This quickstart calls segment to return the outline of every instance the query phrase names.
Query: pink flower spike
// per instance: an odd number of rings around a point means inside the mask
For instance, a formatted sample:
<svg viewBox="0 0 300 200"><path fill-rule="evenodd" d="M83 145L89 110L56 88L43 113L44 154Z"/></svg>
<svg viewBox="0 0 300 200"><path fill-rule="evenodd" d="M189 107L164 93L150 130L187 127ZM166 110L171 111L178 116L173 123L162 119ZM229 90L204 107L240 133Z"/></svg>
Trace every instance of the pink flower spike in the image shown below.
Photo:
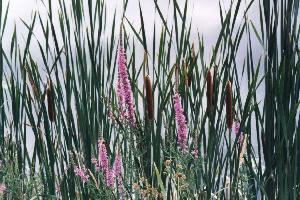
<svg viewBox="0 0 300 200"><path fill-rule="evenodd" d="M114 171L109 169L108 169L105 174L106 183L107 187L113 188L115 180L115 178Z"/></svg>
<svg viewBox="0 0 300 200"><path fill-rule="evenodd" d="M126 65L126 55L125 50L123 46L122 39L122 34L120 34L119 46L118 53L118 74L117 93L119 101L120 111L121 118L125 116L130 123L132 127L136 127L135 109L132 90Z"/></svg>
<svg viewBox="0 0 300 200"><path fill-rule="evenodd" d="M74 170L76 176L80 177L83 183L84 183L88 182L89 178L89 174L88 176L87 171L84 166L82 169L80 166L76 166Z"/></svg>
<svg viewBox="0 0 300 200"><path fill-rule="evenodd" d="M119 114L120 120L121 121L123 121L125 118L125 100L123 84L123 80L121 71L121 67L118 68L118 73L117 88L117 92L119 108L120 116Z"/></svg>
<svg viewBox="0 0 300 200"><path fill-rule="evenodd" d="M195 159L198 159L198 149L196 148L191 152Z"/></svg>
<svg viewBox="0 0 300 200"><path fill-rule="evenodd" d="M95 167L96 171L100 171L100 168L98 160L96 158L92 158L91 161L92 163Z"/></svg>
<svg viewBox="0 0 300 200"><path fill-rule="evenodd" d="M3 195L5 193L6 189L7 189L5 184L0 184L0 195Z"/></svg>
<svg viewBox="0 0 300 200"><path fill-rule="evenodd" d="M239 134L240 126L240 122L239 121L235 121L233 124L233 131L237 136ZM238 139L238 144L242 144L244 137L244 133L242 132L241 131Z"/></svg>
<svg viewBox="0 0 300 200"><path fill-rule="evenodd" d="M98 165L101 171L106 172L109 168L109 163L107 153L106 147L104 143L104 139L102 138L101 138L98 143L98 148L99 154Z"/></svg>
<svg viewBox="0 0 300 200"><path fill-rule="evenodd" d="M236 121L233 123L233 132L236 134L238 134L240 127L240 122Z"/></svg>
<svg viewBox="0 0 300 200"><path fill-rule="evenodd" d="M181 104L181 98L177 91L173 97L175 113L176 122L177 130L177 142L180 148L183 153L187 152L187 141L188 131L186 123L186 120L184 115L184 111Z"/></svg>
<svg viewBox="0 0 300 200"><path fill-rule="evenodd" d="M121 197L122 200L123 198L123 190L122 173L122 164L121 157L119 153L117 153L115 159L113 167L114 173L115 171L115 176L117 180L118 191Z"/></svg>

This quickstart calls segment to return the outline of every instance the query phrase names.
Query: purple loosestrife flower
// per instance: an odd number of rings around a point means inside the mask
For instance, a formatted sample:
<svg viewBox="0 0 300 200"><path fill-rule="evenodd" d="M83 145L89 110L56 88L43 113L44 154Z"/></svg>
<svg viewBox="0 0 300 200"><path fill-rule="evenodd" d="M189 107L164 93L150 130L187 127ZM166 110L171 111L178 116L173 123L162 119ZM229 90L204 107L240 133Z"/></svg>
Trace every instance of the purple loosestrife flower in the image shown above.
<svg viewBox="0 0 300 200"><path fill-rule="evenodd" d="M113 188L115 180L115 178L114 171L109 169L108 169L105 174L106 183L107 187Z"/></svg>
<svg viewBox="0 0 300 200"><path fill-rule="evenodd" d="M120 121L123 121L125 118L125 101L123 85L123 80L120 66L118 69L118 73L117 88L117 93L119 106L120 116Z"/></svg>
<svg viewBox="0 0 300 200"><path fill-rule="evenodd" d="M98 160L96 158L92 158L91 161L92 163L95 167L96 171L100 171L100 168Z"/></svg>
<svg viewBox="0 0 300 200"><path fill-rule="evenodd" d="M198 154L198 150L196 146L192 152L191 152L195 159L198 159L199 155Z"/></svg>
<svg viewBox="0 0 300 200"><path fill-rule="evenodd" d="M0 195L4 195L5 191L6 193L7 188L5 184L0 184Z"/></svg>
<svg viewBox="0 0 300 200"><path fill-rule="evenodd" d="M113 167L114 173L115 171L115 176L117 180L118 191L121 197L120 199L123 199L123 190L122 173L122 164L121 157L119 153L117 153L114 163Z"/></svg>
<svg viewBox="0 0 300 200"><path fill-rule="evenodd" d="M181 104L181 98L177 91L173 97L175 112L176 123L177 129L177 142L182 152L187 152L187 139L188 131L186 123L186 120L184 115L184 111Z"/></svg>
<svg viewBox="0 0 300 200"><path fill-rule="evenodd" d="M118 53L118 79L117 90L119 101L120 108L123 109L126 113L125 115L132 126L135 127L136 125L135 113L134 110L135 110L133 97L132 90L127 70L126 63L126 55L125 50L123 46L122 39L122 34L121 32L120 37ZM126 106L124 108L123 104L124 105Z"/></svg>
<svg viewBox="0 0 300 200"><path fill-rule="evenodd" d="M109 169L109 164L106 147L104 141L105 140L101 138L98 143L99 158L98 163L99 169L102 170L103 173L105 178L106 184L109 187L113 187L114 181L114 171Z"/></svg>
<svg viewBox="0 0 300 200"><path fill-rule="evenodd" d="M80 166L76 166L74 171L76 176L80 177L83 183L86 183L89 179L89 174L88 176L87 171L84 166L82 169Z"/></svg>
<svg viewBox="0 0 300 200"><path fill-rule="evenodd" d="M5 193L6 189L7 189L5 184L0 184L0 195L3 195Z"/></svg>
<svg viewBox="0 0 300 200"><path fill-rule="evenodd" d="M98 148L99 154L98 165L101 171L102 170L105 174L106 172L109 168L109 163L107 153L106 147L104 143L104 139L102 137L98 142Z"/></svg>
<svg viewBox="0 0 300 200"><path fill-rule="evenodd" d="M239 134L240 126L240 122L236 121L233 123L233 131L237 136ZM241 131L238 139L238 144L242 144L244 137L244 133L242 132Z"/></svg>

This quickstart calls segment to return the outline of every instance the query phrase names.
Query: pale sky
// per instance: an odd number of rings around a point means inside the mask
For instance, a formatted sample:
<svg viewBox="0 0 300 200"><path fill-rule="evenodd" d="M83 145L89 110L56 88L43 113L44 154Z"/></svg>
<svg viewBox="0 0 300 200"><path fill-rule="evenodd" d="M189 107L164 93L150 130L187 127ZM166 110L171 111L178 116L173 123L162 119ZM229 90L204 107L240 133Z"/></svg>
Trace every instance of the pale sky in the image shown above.
<svg viewBox="0 0 300 200"><path fill-rule="evenodd" d="M192 37L196 37L198 31L204 38L206 44L210 47L215 43L220 29L219 4L219 0L189 0L188 12L188 19L192 21ZM7 31L7 36L10 37L12 31L15 23L16 23L18 32L26 33L25 27L21 22L20 18L29 23L32 16L33 11L38 10L46 15L44 6L41 0L10 0L10 10L8 18ZM161 21L157 13L155 16L155 5L153 0L142 0L141 2L146 27L147 38L151 38L154 20L155 20L156 24L160 25ZM120 21L123 7L122 0L106 0L108 15L108 23L110 28L115 8L117 10L117 25ZM128 8L126 12L126 16L136 27L140 27L140 20L138 6L138 0L129 0ZM166 20L167 18L169 23L172 23L173 15L173 7L168 7L169 0L159 0L158 3ZM54 14L58 9L58 0L52 0L54 16L58 16ZM230 4L230 0L221 0L221 4L224 8L228 8ZM4 46L10 45L10 38L4 39ZM242 4L242 10L244 10L245 6L250 0L244 0ZM185 1L182 0L178 1L180 7L183 9ZM41 33L41 30L37 29L34 31L37 35ZM2 0L5 6L9 0ZM238 21L241 21L242 16L238 15ZM255 16L250 10L250 15ZM65 0L66 4L71 0ZM148 27L149 31L147 31Z"/></svg>

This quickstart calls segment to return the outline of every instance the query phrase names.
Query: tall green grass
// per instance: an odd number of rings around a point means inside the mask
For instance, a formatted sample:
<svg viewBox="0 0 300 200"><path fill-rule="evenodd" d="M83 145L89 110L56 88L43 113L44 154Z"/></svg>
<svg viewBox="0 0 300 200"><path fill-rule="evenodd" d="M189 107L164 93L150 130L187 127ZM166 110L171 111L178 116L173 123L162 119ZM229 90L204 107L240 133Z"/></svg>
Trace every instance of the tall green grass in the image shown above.
<svg viewBox="0 0 300 200"><path fill-rule="evenodd" d="M11 36L10 49L3 49L2 41L9 8L0 3L0 50L0 81L8 86L7 91L0 85L1 155L4 165L0 181L7 183L6 199L23 199L112 199L120 197L108 189L100 176L96 176L99 186L83 184L74 174L75 165L84 165L96 174L90 159L97 156L97 143L100 136L105 139L111 164L118 149L122 155L125 191L128 199L140 198L140 193L133 188L135 184L146 178L150 186L157 189L165 200L177 197L183 199L298 199L300 182L299 135L300 127L299 96L300 86L298 50L299 41L298 2L290 0L272 1L260 0L258 8L253 5L256 1L249 1L242 10L243 1L236 0L227 8L221 5L216 14L220 15L220 31L212 50L206 47L200 32L195 40L191 40L192 33L196 31L188 17L188 9L192 2L168 1L173 15L167 17L158 0L152 1L161 23L145 24L145 10L138 4L139 26L135 26L127 16L128 1L123 1L122 19L116 11L108 10L105 0L50 1L39 1L44 6L32 14L31 21L21 21L27 32L23 37L16 27ZM118 119L118 104L116 94L117 62L117 51L120 28L124 30L122 36L127 54L127 65L134 96L138 126L134 129ZM177 134L172 97L177 88L181 97L189 131L189 150L197 147L200 159L194 159L191 153L183 154L178 151L176 143ZM247 137L244 147L238 144L238 138L226 127L225 110L225 85L229 79L232 83L234 110L234 119L240 121L242 131ZM155 120L148 119L145 112L146 103L143 79L148 74L152 76ZM55 121L51 122L48 113L46 87L47 80L54 84ZM209 69L213 69L213 108L206 112L206 78ZM264 52L258 61L253 56L253 44L256 39ZM250 9L258 9L260 23L251 22L248 13ZM246 96L241 96L241 78L247 77ZM247 46L242 67L237 58L244 52L241 46L243 41ZM258 89L265 87L265 99L260 103ZM108 118L110 107L116 118L115 124ZM176 181L179 173L187 178L182 182ZM180 189L179 184L188 184L187 189ZM42 31L42 35L36 35L37 28ZM186 83L186 76L191 81L189 87ZM150 30L154 37L146 38ZM28 143L33 144L33 149L28 149ZM58 10L52 8L57 2ZM205 58L210 51L211 58ZM174 81L177 73L178 84ZM236 20L240 15L243 20ZM47 16L41 14L46 10ZM256 140L257 146L251 143Z"/></svg>

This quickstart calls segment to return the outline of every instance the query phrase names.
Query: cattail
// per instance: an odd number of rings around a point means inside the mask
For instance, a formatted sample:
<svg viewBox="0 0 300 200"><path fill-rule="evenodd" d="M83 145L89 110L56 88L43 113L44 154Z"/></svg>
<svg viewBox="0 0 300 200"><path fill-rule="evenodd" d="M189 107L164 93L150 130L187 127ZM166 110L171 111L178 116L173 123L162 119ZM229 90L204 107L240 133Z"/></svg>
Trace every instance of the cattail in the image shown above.
<svg viewBox="0 0 300 200"><path fill-rule="evenodd" d="M207 112L210 112L212 108L213 94L213 79L211 70L209 70L207 76L207 94L206 92L207 98Z"/></svg>
<svg viewBox="0 0 300 200"><path fill-rule="evenodd" d="M188 131L186 123L186 119L184 115L184 111L181 104L181 98L177 91L173 97L175 112L176 121L177 131L177 142L182 152L186 153L188 146L187 148L187 143Z"/></svg>
<svg viewBox="0 0 300 200"><path fill-rule="evenodd" d="M232 102L232 93L231 82L229 81L227 81L226 88L226 92L225 90L226 95L225 99L226 103L226 118L227 126L230 130L232 127L233 123L233 119Z"/></svg>
<svg viewBox="0 0 300 200"><path fill-rule="evenodd" d="M47 98L48 104L48 115L51 122L54 122L55 120L56 113L55 113L54 96L54 91L52 83L52 82L49 78L48 83L48 85L46 91Z"/></svg>
<svg viewBox="0 0 300 200"><path fill-rule="evenodd" d="M145 78L146 97L147 111L149 120L153 120L154 119L154 115L153 100L152 87L151 80L149 75L146 75Z"/></svg>
<svg viewBox="0 0 300 200"><path fill-rule="evenodd" d="M192 72L190 70L189 64L187 67L187 85L190 89L191 86L192 78Z"/></svg>

